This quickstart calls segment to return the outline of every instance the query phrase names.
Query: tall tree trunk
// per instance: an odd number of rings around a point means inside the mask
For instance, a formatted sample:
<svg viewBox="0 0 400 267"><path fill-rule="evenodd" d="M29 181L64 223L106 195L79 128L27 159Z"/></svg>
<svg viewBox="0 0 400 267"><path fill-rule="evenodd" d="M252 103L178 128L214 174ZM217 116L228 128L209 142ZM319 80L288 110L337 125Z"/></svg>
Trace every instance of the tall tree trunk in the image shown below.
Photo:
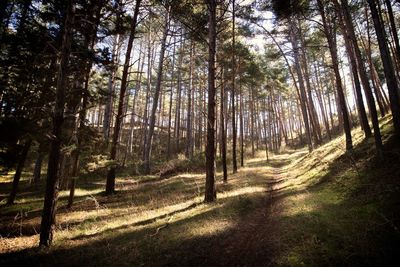
<svg viewBox="0 0 400 267"><path fill-rule="evenodd" d="M112 60L113 64L110 75L108 83L107 101L106 102L103 123L103 136L106 142L108 143L110 132L111 122L112 118L113 102L113 97L115 86L115 82L116 76L118 69L119 58L120 42L120 36L118 33L114 40L113 47Z"/></svg>
<svg viewBox="0 0 400 267"><path fill-rule="evenodd" d="M145 161L145 154L147 142L149 117L148 112L149 101L151 89L152 76L153 58L152 54L153 56L154 47L152 51L152 44L151 35L152 31L150 26L148 34L148 40L147 63L148 61L147 70L147 88L146 92L144 109L143 116L143 122L142 137L143 143L142 141L143 146L142 153L142 160Z"/></svg>
<svg viewBox="0 0 400 267"><path fill-rule="evenodd" d="M269 161L268 144L267 132L266 119L267 106L266 105L266 96L263 100L263 109L264 107L263 114L263 119L264 137L265 149L267 162Z"/></svg>
<svg viewBox="0 0 400 267"><path fill-rule="evenodd" d="M220 108L220 137L221 135L220 144L222 161L223 177L223 181L226 182L228 177L227 174L227 159L226 142L227 136L226 138L225 117L225 99L226 101L225 92L225 85L224 80L223 69L222 67L221 76L221 83Z"/></svg>
<svg viewBox="0 0 400 267"><path fill-rule="evenodd" d="M254 118L255 114L254 109L255 102L254 97L254 87L251 87L250 89L250 93L251 103L252 103L250 107L251 118L250 119L251 128L250 132L251 130L250 136L251 134L251 141L252 155L253 159L255 156L255 152L254 135L255 134L254 127Z"/></svg>
<svg viewBox="0 0 400 267"><path fill-rule="evenodd" d="M194 54L195 44L193 40L191 41L190 50L190 57L189 62L190 60L189 73L189 83L187 95L188 96L187 109L187 126L186 124L187 132L187 138L186 143L185 154L187 158L192 158L193 156L193 143L192 122L193 109L192 104L192 94L194 90L194 77L193 79L194 60L193 58Z"/></svg>
<svg viewBox="0 0 400 267"><path fill-rule="evenodd" d="M299 30L299 34L301 45L302 53L300 53L301 57L302 69L304 72L304 78L308 96L308 101L307 101L309 109L310 122L311 122L315 140L317 144L321 144L322 140L321 128L319 123L317 114L314 103L311 89L310 76L308 68L308 63L306 47L303 34L302 31L300 22L298 22L299 26L298 28Z"/></svg>
<svg viewBox="0 0 400 267"><path fill-rule="evenodd" d="M383 63L389 96L391 108L393 119L393 124L397 135L400 135L400 111L399 90L392 61L390 55L388 47L386 41L386 35L385 30L380 19L376 4L374 0L367 0L370 7L371 13L373 20L375 29L377 36L381 57Z"/></svg>
<svg viewBox="0 0 400 267"><path fill-rule="evenodd" d="M110 153L110 160L115 161L116 159L118 142L121 125L123 118L123 113L124 99L126 91L128 84L128 78L132 48L135 36L141 0L136 0L134 12L132 20L130 26L130 33L128 41L127 48L125 56L125 62L123 68L118 106L111 148ZM117 167L114 163L108 171L106 184L106 188L105 190L106 194L112 194L115 190L115 176Z"/></svg>
<svg viewBox="0 0 400 267"><path fill-rule="evenodd" d="M322 93L321 93L323 90L322 86L320 82L320 75L319 66L314 65L314 69L316 73L316 83L317 87L316 88L316 92L320 107L324 123L329 140L333 139L332 138L328 120L326 112L326 108L324 104Z"/></svg>
<svg viewBox="0 0 400 267"><path fill-rule="evenodd" d="M311 139L311 134L306 103L307 95L306 97L306 92L304 84L303 74L300 67L299 51L298 44L298 40L296 31L297 31L293 25L291 25L290 33L290 37L293 48L294 56L296 64L295 65L296 71L297 73L300 92L300 101L301 109L303 117L303 121L305 126L305 131L307 140L308 148L310 152L313 150L313 147Z"/></svg>
<svg viewBox="0 0 400 267"><path fill-rule="evenodd" d="M235 33L235 15L236 17L235 10L235 0L232 0L232 48L233 46L232 53L232 89L231 93L232 103L232 149L233 173L237 173L237 168L238 170L237 163L236 149L237 143L237 137L236 116L235 98L236 82L236 59L235 52L236 54L235 45L236 47L235 38L236 34Z"/></svg>
<svg viewBox="0 0 400 267"><path fill-rule="evenodd" d="M173 92L174 81L175 59L176 44L174 40L173 44L172 59L171 73L170 90L169 106L168 117L168 130L167 149L167 159L170 159L171 157L171 132L172 112Z"/></svg>
<svg viewBox="0 0 400 267"><path fill-rule="evenodd" d="M383 104L382 97L380 93L380 87L382 87L378 77L374 74L376 73L375 66L372 59L371 46L371 41L368 9L366 5L365 10L366 23L367 39L368 41L367 46L364 42L364 39L361 35L361 45L362 45L364 49L368 59L370 76L372 81L372 87L374 90L376 97L377 102L380 110L381 116L384 117L388 111L388 105ZM360 29L358 33L361 33Z"/></svg>
<svg viewBox="0 0 400 267"><path fill-rule="evenodd" d="M360 77L364 90L367 100L369 111L372 121L374 133L375 144L378 156L381 156L382 148L382 143L377 112L375 103L372 92L362 58L361 52L358 45L355 33L354 27L348 5L347 0L343 0L342 5L343 17L347 32L351 40L353 46L352 46L355 57L358 64L358 69ZM337 0L334 1L336 7L340 7Z"/></svg>
<svg viewBox="0 0 400 267"><path fill-rule="evenodd" d="M343 125L345 133L346 139L346 150L351 150L353 147L352 143L351 130L348 111L347 109L345 97L340 74L339 69L339 63L338 59L336 43L336 39L334 35L328 25L328 20L325 14L325 10L322 1L318 0L318 5L320 13L322 18L325 34L327 39L330 52L332 60L333 68L335 75L336 83L336 87L339 101L340 111L343 117Z"/></svg>
<svg viewBox="0 0 400 267"><path fill-rule="evenodd" d="M45 194L40 233L40 246L50 246L53 239L53 227L55 222L56 206L58 196L59 176L58 176L60 156L60 152L62 140L62 127L64 119L64 111L66 92L67 81L68 63L70 56L72 33L72 27L74 19L75 7L73 1L69 0L67 5L66 16L63 28L63 33L61 45L60 54L58 61L56 92L55 106L54 110L53 121L52 138L50 144L50 148L47 172L46 189Z"/></svg>
<svg viewBox="0 0 400 267"><path fill-rule="evenodd" d="M183 39L183 33L181 34L180 43L181 43L180 50L179 61L177 69L177 100L176 104L175 125L175 132L174 132L176 144L175 143L176 148L176 152L179 152L180 140L180 135L181 115L181 108L182 88L182 67L184 55L184 49L185 39Z"/></svg>
<svg viewBox="0 0 400 267"><path fill-rule="evenodd" d="M153 99L153 104L151 114L147 139L145 150L144 165L145 173L148 174L150 173L150 160L151 156L152 142L154 131L156 118L156 114L158 103L159 96L161 88L162 77L163 77L164 58L166 47L167 46L166 41L169 28L169 21L170 9L171 8L167 7L164 24L163 34L161 42L161 48L159 57L157 78L155 91Z"/></svg>
<svg viewBox="0 0 400 267"><path fill-rule="evenodd" d="M216 18L217 0L205 0L208 7L209 16L208 29L208 46L209 50L208 61L208 104L207 127L206 161L206 173L205 196L205 202L214 202L216 199L215 170L215 96L216 92L215 81L215 67L216 45L216 36L217 38L216 25L217 23Z"/></svg>
<svg viewBox="0 0 400 267"><path fill-rule="evenodd" d="M393 38L395 45L395 52L397 59L397 60L400 64L400 45L397 29L393 12L392 5L390 0L384 0L385 4L387 8L390 23L390 27L392 32Z"/></svg>
<svg viewBox="0 0 400 267"><path fill-rule="evenodd" d="M351 66L350 67L352 72L356 95L356 100L358 113L360 118L360 123L363 130L366 138L372 137L371 129L368 122L368 118L366 113L361 90L361 86L357 70L357 63L352 44L350 41L351 37L346 29L342 16L341 17L339 13L339 21L343 36L345 41L345 45Z"/></svg>
<svg viewBox="0 0 400 267"><path fill-rule="evenodd" d="M241 79L239 79L239 85L240 103L239 114L240 132L240 166L243 167L244 167L244 128L243 109L244 102L243 99L243 94L242 90ZM240 61L239 64L240 66Z"/></svg>
<svg viewBox="0 0 400 267"><path fill-rule="evenodd" d="M86 112L87 108L89 93L89 83L90 73L93 61L93 58L86 58L83 65L82 75L83 81L78 81L80 87L83 82L83 87L80 92L80 96L79 99L81 103L81 107L79 112L78 123L74 122L75 130L75 142L76 148L72 154L72 169L70 183L70 192L67 207L72 207L74 198L76 181L79 173L79 160L82 144L82 132L85 125ZM101 10L103 5L103 1L92 2L94 3L90 7L90 11L87 18L88 24L86 30L85 41L84 46L90 51L92 51L94 47L96 41L98 25L99 25L100 21Z"/></svg>

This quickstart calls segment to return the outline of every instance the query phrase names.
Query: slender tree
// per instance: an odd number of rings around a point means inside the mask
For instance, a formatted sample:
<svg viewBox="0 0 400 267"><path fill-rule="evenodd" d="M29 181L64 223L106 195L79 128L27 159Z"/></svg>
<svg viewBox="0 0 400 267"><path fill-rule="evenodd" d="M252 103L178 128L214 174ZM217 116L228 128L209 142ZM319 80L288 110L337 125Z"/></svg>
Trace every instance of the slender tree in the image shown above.
<svg viewBox="0 0 400 267"><path fill-rule="evenodd" d="M233 173L237 173L237 158L236 154L237 138L236 115L235 97L236 91L236 48L235 50L236 43L235 39L236 35L235 28L235 16L236 18L235 0L232 0L232 86L231 90L232 106L232 153Z"/></svg>
<svg viewBox="0 0 400 267"><path fill-rule="evenodd" d="M209 19L208 24L208 104L207 127L206 159L206 173L205 196L205 202L212 202L216 200L215 171L215 96L216 92L215 81L215 67L216 45L216 39L217 35L216 28L216 20L217 0L205 0L208 10Z"/></svg>
<svg viewBox="0 0 400 267"><path fill-rule="evenodd" d="M125 62L123 67L123 71L121 80L121 84L116 119L111 147L110 154L110 160L115 161L117 154L117 149L123 116L123 112L124 100L126 94L126 90L128 85L128 74L130 65L131 55L134 40L136 31L138 17L140 8L141 0L136 0L133 17L130 24L130 33L128 41L127 48L125 56ZM116 166L117 165L113 164L108 171L106 185L106 194L112 194L115 190L115 184Z"/></svg>
<svg viewBox="0 0 400 267"><path fill-rule="evenodd" d="M167 7L165 15L165 19L164 23L163 34L161 42L161 48L160 52L159 57L156 86L153 99L153 103L150 118L148 134L145 145L145 152L144 163L145 173L150 174L150 161L153 137L156 119L156 114L158 103L161 88L161 84L163 76L164 60L164 55L166 50L167 44L166 42L169 29L170 15L170 9L171 8Z"/></svg>

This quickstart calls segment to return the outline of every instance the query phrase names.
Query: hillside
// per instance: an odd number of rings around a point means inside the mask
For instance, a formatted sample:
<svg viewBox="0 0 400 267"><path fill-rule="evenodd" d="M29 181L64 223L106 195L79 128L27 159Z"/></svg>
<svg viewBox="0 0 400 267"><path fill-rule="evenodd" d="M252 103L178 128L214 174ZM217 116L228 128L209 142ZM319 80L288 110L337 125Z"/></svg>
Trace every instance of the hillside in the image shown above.
<svg viewBox="0 0 400 267"><path fill-rule="evenodd" d="M361 130L352 131L356 149L350 153L344 150L344 137L337 138L309 153L305 149L285 151L266 160L262 151L258 152L258 157L246 161L246 166L230 177L225 185L218 176L218 201L214 204L203 204L204 173L184 173L159 181L153 176L130 177L122 176L117 178L118 192L112 196L105 196L101 193L104 186L103 177L87 177L77 193L77 203L71 211L65 208L67 191L62 192L56 227L54 246L46 250L37 249L42 200L40 194L25 183L15 206L0 208L0 266L8 266L24 264L52 266L66 265L191 266L195 265L210 266L251 266L256 265L279 266L378 266L399 264L400 241L398 208L400 203L400 149L399 142L393 138L388 117L382 123L385 151L385 161L377 162L374 156L373 140L362 141ZM10 183L10 177L3 177L0 185L2 198L6 197Z"/></svg>

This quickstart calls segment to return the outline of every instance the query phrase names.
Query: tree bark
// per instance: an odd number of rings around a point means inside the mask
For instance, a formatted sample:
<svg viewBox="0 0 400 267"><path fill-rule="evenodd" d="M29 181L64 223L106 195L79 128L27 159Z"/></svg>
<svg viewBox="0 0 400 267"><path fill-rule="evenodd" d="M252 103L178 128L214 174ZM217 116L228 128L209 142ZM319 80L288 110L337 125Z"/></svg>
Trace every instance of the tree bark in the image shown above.
<svg viewBox="0 0 400 267"><path fill-rule="evenodd" d="M39 145L38 152L38 156L35 162L35 165L33 175L33 182L36 186L39 182L41 177L41 173L42 165L45 154L44 148L44 144L41 142Z"/></svg>
<svg viewBox="0 0 400 267"><path fill-rule="evenodd" d="M235 10L235 0L232 0L232 48L233 46L232 53L232 89L231 93L232 103L232 153L233 173L237 173L237 158L236 153L237 147L236 149L237 143L237 137L236 116L235 98L236 82L236 55L235 57L236 52L235 45L236 45L235 38L236 34L235 33L235 15L236 17Z"/></svg>
<svg viewBox="0 0 400 267"><path fill-rule="evenodd" d="M343 118L343 125L345 133L346 139L346 150L351 150L353 147L352 143L351 130L348 111L347 109L345 97L340 74L339 69L339 64L337 52L336 41L335 37L330 29L329 29L327 16L326 18L325 14L325 10L322 1L318 0L318 7L322 18L324 29L325 34L327 39L330 52L332 60L333 68L335 74L336 86L338 97L340 110Z"/></svg>
<svg viewBox="0 0 400 267"><path fill-rule="evenodd" d="M187 158L192 158L193 156L193 143L192 122L193 109L192 104L192 94L194 90L194 77L193 79L194 60L193 58L194 54L195 44L193 40L192 41L190 49L190 53L189 80L189 85L187 95L188 95L187 114L187 126L186 124L187 132L187 136L185 154Z"/></svg>
<svg viewBox="0 0 400 267"><path fill-rule="evenodd" d="M108 86L107 99L105 107L103 123L103 136L106 142L107 144L109 140L109 139L111 123L112 118L113 102L113 97L115 85L116 74L118 70L119 57L120 41L120 35L118 34L115 38L113 46L112 61L114 66L112 66L111 73L109 79Z"/></svg>
<svg viewBox="0 0 400 267"><path fill-rule="evenodd" d="M28 139L24 144L22 150L21 154L20 154L18 162L13 180L12 187L9 197L7 201L7 205L13 205L14 203L18 188L19 183L24 166L28 153L30 147L32 143L32 139Z"/></svg>
<svg viewBox="0 0 400 267"><path fill-rule="evenodd" d="M136 30L141 0L136 0L135 7L133 17L130 26L130 33L128 41L127 48L125 56L125 61L123 69L118 106L111 148L110 153L110 161L115 161L116 160L118 141L122 122L123 118L123 113L124 99L126 91L128 84L128 78L132 48ZM106 194L111 194L115 192L115 181L116 167L115 162L108 171L106 184L106 188L105 190Z"/></svg>
<svg viewBox="0 0 400 267"><path fill-rule="evenodd" d="M400 135L400 111L399 90L392 61L390 55L388 47L386 41L386 34L384 28L380 19L376 4L374 0L367 0L371 11L371 15L373 19L375 30L377 35L378 43L382 61L383 63L385 76L388 89L391 108L393 120L396 135Z"/></svg>
<svg viewBox="0 0 400 267"><path fill-rule="evenodd" d="M225 118L225 88L224 77L223 73L223 69L222 67L221 75L221 79L222 81L220 87L221 85L220 106L220 137L221 135L220 144L222 161L223 177L223 181L226 182L228 177L227 172L227 158L226 143L227 135L226 137Z"/></svg>
<svg viewBox="0 0 400 267"><path fill-rule="evenodd" d="M304 125L305 127L305 132L307 140L308 148L310 152L313 150L313 145L311 139L311 133L310 128L306 103L306 99L307 99L305 87L304 85L303 74L300 67L299 50L296 30L292 24L291 26L290 32L291 42L293 47L293 51L296 64L295 65L296 71L297 73L300 92L300 102Z"/></svg>
<svg viewBox="0 0 400 267"><path fill-rule="evenodd" d="M216 45L216 38L217 34L216 29L216 18L217 0L205 0L208 7L209 18L208 25L209 26L208 33L208 103L207 128L206 160L206 173L205 196L205 202L214 202L216 199L215 170L215 96L216 92L215 81L215 67Z"/></svg>
<svg viewBox="0 0 400 267"><path fill-rule="evenodd" d="M244 167L244 128L243 109L243 105L244 105L242 88L241 83L241 79L239 79L239 85L240 103L239 114L240 132L240 166L243 167Z"/></svg>
<svg viewBox="0 0 400 267"><path fill-rule="evenodd" d="M359 73L366 97L370 115L371 116L374 132L375 144L378 156L382 155L381 154L382 148L382 143L377 112L375 103L372 92L362 58L361 52L358 45L355 33L354 26L352 22L351 16L348 5L347 0L343 0L342 3L343 17L346 28L352 43L353 47L354 54L356 58ZM339 6L337 0L333 1L338 8Z"/></svg>
<svg viewBox="0 0 400 267"><path fill-rule="evenodd" d="M161 42L161 48L159 57L157 78L155 91L153 99L153 103L147 139L145 147L144 168L145 173L148 174L150 173L150 160L151 156L152 142L154 131L156 118L156 114L161 86L162 78L163 76L164 58L166 47L166 41L169 28L169 23L170 9L171 8L167 7L164 24L163 34Z"/></svg>
<svg viewBox="0 0 400 267"><path fill-rule="evenodd" d="M357 109L359 114L361 126L364 132L365 137L368 138L372 136L371 129L368 122L368 118L366 113L361 90L361 86L357 70L357 63L356 58L354 53L354 49L351 42L350 43L351 38L348 33L345 26L342 17L339 13L339 21L342 31L344 37L346 50L349 57L351 71L353 76L354 85L355 87L356 97Z"/></svg>
<svg viewBox="0 0 400 267"><path fill-rule="evenodd" d="M72 33L72 27L74 19L75 8L72 0L69 0L67 6L65 21L63 27L64 28L60 52L60 56L58 62L55 108L54 109L53 121L52 138L50 144L50 148L47 172L46 189L45 194L40 233L40 246L50 246L53 239L53 227L55 222L56 206L58 196L59 176L58 176L60 156L60 152L62 140L62 127L64 119L64 111L66 91L67 81L68 63L70 56Z"/></svg>
<svg viewBox="0 0 400 267"><path fill-rule="evenodd" d="M173 44L172 61L171 72L170 91L169 105L168 118L168 130L167 149L167 159L170 159L171 157L171 131L172 113L173 93L174 77L175 71L174 73L175 67L175 57L176 45L174 41Z"/></svg>

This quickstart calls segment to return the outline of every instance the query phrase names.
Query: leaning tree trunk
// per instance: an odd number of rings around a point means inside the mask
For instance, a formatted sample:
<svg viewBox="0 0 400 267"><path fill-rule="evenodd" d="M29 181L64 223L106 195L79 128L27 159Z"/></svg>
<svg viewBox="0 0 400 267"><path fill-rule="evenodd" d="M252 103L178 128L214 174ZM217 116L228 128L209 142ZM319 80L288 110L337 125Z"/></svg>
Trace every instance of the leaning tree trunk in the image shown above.
<svg viewBox="0 0 400 267"><path fill-rule="evenodd" d="M75 8L72 0L68 1L63 34L57 73L56 96L53 120L52 138L50 144L50 148L47 172L46 188L44 202L40 233L40 246L50 246L53 239L53 227L55 222L56 206L58 195L59 177L58 175L60 159L60 154L62 134L62 128L64 117L64 110L66 93L67 79L68 64L70 53L72 34L72 28L74 17Z"/></svg>
<svg viewBox="0 0 400 267"><path fill-rule="evenodd" d="M166 41L169 28L169 15L170 11L168 6L167 11L165 18L163 34L161 42L161 48L159 58L159 62L158 69L156 86L153 101L152 109L149 126L148 135L146 139L145 150L144 165L145 173L148 174L150 173L150 161L152 145L152 141L153 137L156 118L156 114L161 86L164 63L164 56L166 48Z"/></svg>
<svg viewBox="0 0 400 267"><path fill-rule="evenodd" d="M131 54L133 43L135 37L137 22L141 0L137 0L135 6L134 14L131 22L130 29L130 33L128 41L123 70L121 82L119 99L117 113L112 142L110 154L110 160L115 161L116 159L117 149L122 120L123 120L123 113L124 99L128 83L128 70L129 72ZM115 190L115 179L116 165L114 164L110 168L107 175L106 187L105 194L112 194Z"/></svg>
<svg viewBox="0 0 400 267"><path fill-rule="evenodd" d="M292 25L291 32L291 41L293 48L294 56L296 64L295 65L296 70L298 78L299 87L300 93L300 102L303 119L304 123L306 136L307 140L308 148L310 152L313 150L313 145L311 139L311 131L308 118L308 115L306 103L307 95L306 97L306 92L304 84L303 74L300 67L299 51L298 44L297 33L293 31L295 31L294 27Z"/></svg>
<svg viewBox="0 0 400 267"><path fill-rule="evenodd" d="M371 129L368 122L368 118L366 113L362 95L361 86L357 70L357 65L356 58L354 53L354 49L350 41L351 39L346 29L343 21L340 15L339 21L343 36L345 36L344 41L345 39L345 45L349 59L355 88L356 96L357 109L359 114L361 127L363 129L366 139L372 136Z"/></svg>
<svg viewBox="0 0 400 267"><path fill-rule="evenodd" d="M397 135L400 135L400 109L399 94L399 90L395 74L393 63L391 59L388 47L386 41L386 35L385 30L379 17L379 14L374 0L367 0L370 7L376 33L382 61L388 89L391 108L393 119L393 124Z"/></svg>
<svg viewBox="0 0 400 267"><path fill-rule="evenodd" d="M394 42L395 44L395 50L398 63L400 64L400 44L395 21L395 17L394 17L392 5L390 0L384 0L385 4L387 8L390 24Z"/></svg>
<svg viewBox="0 0 400 267"><path fill-rule="evenodd" d="M331 55L333 68L335 76L336 86L339 101L339 105L343 120L343 125L345 133L346 139L346 150L350 150L353 148L352 141L351 130L348 111L347 109L345 97L340 74L339 69L339 64L335 37L328 25L327 17L325 15L325 10L322 1L318 0L318 4L319 10L321 15L325 33Z"/></svg>
<svg viewBox="0 0 400 267"><path fill-rule="evenodd" d="M208 7L209 17L208 28L208 46L209 50L208 61L208 104L207 127L206 161L206 173L205 196L205 202L212 202L216 200L215 171L215 96L216 92L215 81L215 66L216 44L216 38L217 34L216 29L216 16L217 0L205 0Z"/></svg>
<svg viewBox="0 0 400 267"><path fill-rule="evenodd" d="M13 179L12 188L9 197L7 201L7 205L11 205L14 204L15 199L17 192L19 183L24 166L27 156L30 147L32 143L32 139L28 139L24 144L22 150L21 154L20 154L15 174Z"/></svg>
<svg viewBox="0 0 400 267"><path fill-rule="evenodd" d="M354 27L348 5L347 0L342 0L342 7L344 24L351 40L354 54L356 58L359 73L366 97L374 131L374 136L376 149L379 156L381 155L382 147L382 143L377 112L375 103L365 67L362 58L361 52L358 45L355 33ZM335 0L334 3L336 7L340 7L337 0Z"/></svg>

